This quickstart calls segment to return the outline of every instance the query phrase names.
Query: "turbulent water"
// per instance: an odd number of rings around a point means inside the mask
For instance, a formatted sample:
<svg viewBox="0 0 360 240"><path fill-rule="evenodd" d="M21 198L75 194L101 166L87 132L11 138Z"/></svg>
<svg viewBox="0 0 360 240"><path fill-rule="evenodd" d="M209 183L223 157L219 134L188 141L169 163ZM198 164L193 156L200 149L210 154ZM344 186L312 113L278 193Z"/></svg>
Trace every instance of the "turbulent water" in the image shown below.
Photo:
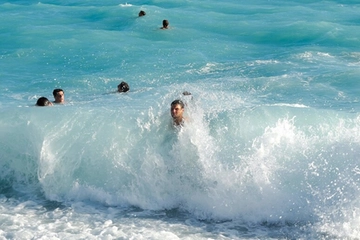
<svg viewBox="0 0 360 240"><path fill-rule="evenodd" d="M74 0L34 1L0 1L0 227L0 239L360 239L360 50L360 3L354 0L332 1L198 0L78 1ZM186 122L182 128L171 125L170 104L175 98L185 101ZM35 107L36 100L43 95L53 101L52 90L61 87L65 93L65 104L48 107ZM114 93L122 80L130 84L130 92ZM170 29L160 30L163 18L170 21ZM137 17L140 10L146 11L145 17ZM185 90L192 94L183 96Z"/></svg>

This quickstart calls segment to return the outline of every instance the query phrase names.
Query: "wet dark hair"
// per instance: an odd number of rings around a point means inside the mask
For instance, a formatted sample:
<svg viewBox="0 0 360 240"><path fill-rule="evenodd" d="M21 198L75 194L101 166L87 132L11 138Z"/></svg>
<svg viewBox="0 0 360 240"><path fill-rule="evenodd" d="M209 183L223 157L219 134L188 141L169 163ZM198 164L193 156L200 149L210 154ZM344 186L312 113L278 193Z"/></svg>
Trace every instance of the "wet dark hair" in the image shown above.
<svg viewBox="0 0 360 240"><path fill-rule="evenodd" d="M174 100L171 104L171 106L176 105L178 105L179 104L183 109L185 105L184 105L183 101L176 99L178 100Z"/></svg>
<svg viewBox="0 0 360 240"><path fill-rule="evenodd" d="M54 88L53 93L54 98L57 94L57 93L63 91L61 92L65 92L61 89L55 89Z"/></svg>
<svg viewBox="0 0 360 240"><path fill-rule="evenodd" d="M118 92L126 92L130 90L128 83L127 83L123 81L118 85Z"/></svg>
<svg viewBox="0 0 360 240"><path fill-rule="evenodd" d="M37 101L36 105L39 106L47 106L51 105L51 102L45 97L40 97Z"/></svg>
<svg viewBox="0 0 360 240"><path fill-rule="evenodd" d="M146 12L142 10L141 10L138 15L140 16L138 17L142 16L145 16L146 14Z"/></svg>
<svg viewBox="0 0 360 240"><path fill-rule="evenodd" d="M164 21L163 19L163 27L167 27L169 25L169 21L165 19Z"/></svg>

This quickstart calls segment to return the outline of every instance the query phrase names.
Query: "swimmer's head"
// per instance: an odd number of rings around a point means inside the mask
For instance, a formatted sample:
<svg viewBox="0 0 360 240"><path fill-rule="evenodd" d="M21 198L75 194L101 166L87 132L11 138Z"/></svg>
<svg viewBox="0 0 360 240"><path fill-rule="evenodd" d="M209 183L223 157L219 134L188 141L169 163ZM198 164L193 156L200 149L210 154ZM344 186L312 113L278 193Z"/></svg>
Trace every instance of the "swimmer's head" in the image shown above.
<svg viewBox="0 0 360 240"><path fill-rule="evenodd" d="M185 107L185 103L184 105L183 101L176 99L178 100L174 100L171 104L171 106L180 105L182 109L183 108Z"/></svg>
<svg viewBox="0 0 360 240"><path fill-rule="evenodd" d="M179 125L183 123L184 119L183 115L184 111L184 103L180 100L174 100L171 104L170 112L173 119L175 125Z"/></svg>
<svg viewBox="0 0 360 240"><path fill-rule="evenodd" d="M167 29L169 25L169 21L165 19L164 19L162 23L163 25L162 29L163 27L163 29Z"/></svg>
<svg viewBox="0 0 360 240"><path fill-rule="evenodd" d="M127 83L123 81L116 87L118 88L118 92L126 92L130 90L128 83Z"/></svg>
<svg viewBox="0 0 360 240"><path fill-rule="evenodd" d="M52 106L52 103L45 97L40 97L37 101L36 105L39 106Z"/></svg>
<svg viewBox="0 0 360 240"><path fill-rule="evenodd" d="M64 91L61 89L55 89L53 90L53 94L55 101L53 102L58 103L64 103Z"/></svg>

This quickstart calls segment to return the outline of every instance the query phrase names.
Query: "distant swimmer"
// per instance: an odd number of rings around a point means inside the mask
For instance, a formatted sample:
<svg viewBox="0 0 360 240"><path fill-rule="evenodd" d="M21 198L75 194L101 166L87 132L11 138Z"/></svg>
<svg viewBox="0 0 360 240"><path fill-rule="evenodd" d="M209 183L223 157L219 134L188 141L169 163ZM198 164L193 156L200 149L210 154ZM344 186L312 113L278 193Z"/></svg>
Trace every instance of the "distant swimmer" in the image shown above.
<svg viewBox="0 0 360 240"><path fill-rule="evenodd" d="M146 12L142 10L141 10L138 15L140 17L141 17L146 15Z"/></svg>
<svg viewBox="0 0 360 240"><path fill-rule="evenodd" d="M190 98L192 101L193 97L191 93L192 92L185 91L181 94L184 94L182 95L187 97L185 98Z"/></svg>
<svg viewBox="0 0 360 240"><path fill-rule="evenodd" d="M54 89L53 91L53 95L55 100L54 103L60 104L64 104L65 100L64 99L64 91L61 89Z"/></svg>
<svg viewBox="0 0 360 240"><path fill-rule="evenodd" d="M123 81L117 86L118 90L117 92L126 92L130 90L128 83L127 83Z"/></svg>
<svg viewBox="0 0 360 240"><path fill-rule="evenodd" d="M52 106L53 104L45 97L40 97L37 101L36 105L39 106Z"/></svg>
<svg viewBox="0 0 360 240"><path fill-rule="evenodd" d="M181 125L185 122L185 118L183 117L184 109L184 103L180 100L174 100L171 104L171 110L170 108L171 116L172 116L174 125Z"/></svg>
<svg viewBox="0 0 360 240"><path fill-rule="evenodd" d="M163 22L163 27L160 28L162 29L168 29L169 27L168 28L169 24L169 21L165 19L166 20L163 20L162 24Z"/></svg>

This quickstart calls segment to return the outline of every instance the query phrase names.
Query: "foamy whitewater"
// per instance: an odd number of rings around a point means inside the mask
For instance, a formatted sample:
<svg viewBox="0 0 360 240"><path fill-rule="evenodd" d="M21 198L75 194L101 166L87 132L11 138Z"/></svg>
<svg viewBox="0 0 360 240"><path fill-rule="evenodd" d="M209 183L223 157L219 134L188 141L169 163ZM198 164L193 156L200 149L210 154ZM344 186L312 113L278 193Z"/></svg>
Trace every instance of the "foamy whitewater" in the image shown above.
<svg viewBox="0 0 360 240"><path fill-rule="evenodd" d="M0 227L0 239L360 239L360 2L355 0L311 1L175 0L99 1L56 0L42 1L0 1ZM185 101L185 113L188 119L182 128L171 125L170 104L175 98ZM53 101L52 90L61 87L65 93L65 104L48 107L35 107L36 100L43 95ZM130 84L130 92L114 93L122 80ZM170 30L160 30L163 18L170 21ZM139 10L145 10L146 16L138 17ZM183 96L184 91L192 92L190 96Z"/></svg>

